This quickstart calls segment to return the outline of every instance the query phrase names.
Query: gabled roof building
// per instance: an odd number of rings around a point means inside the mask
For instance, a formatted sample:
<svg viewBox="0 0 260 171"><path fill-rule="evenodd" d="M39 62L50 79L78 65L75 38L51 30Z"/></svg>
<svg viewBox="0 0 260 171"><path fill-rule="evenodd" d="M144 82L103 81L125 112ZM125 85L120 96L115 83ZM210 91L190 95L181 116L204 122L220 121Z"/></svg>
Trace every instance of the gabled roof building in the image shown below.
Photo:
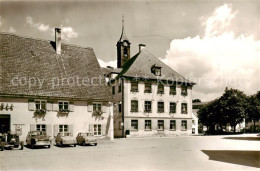
<svg viewBox="0 0 260 171"><path fill-rule="evenodd" d="M74 45L61 43L61 31L58 27L55 31L55 41L42 40L33 38L29 38L7 33L0 33L0 132L4 133L9 131L18 132L24 141L28 132L34 130L41 130L46 131L49 136L54 137L60 132L71 132L75 136L80 132L93 132L95 136L103 138L112 135L114 130L110 128L111 114L112 107L109 103L113 98L104 77L94 52L92 48L85 48Z"/></svg>
<svg viewBox="0 0 260 171"><path fill-rule="evenodd" d="M102 69L104 75L108 78L113 96L119 105L114 109L114 114L119 117L114 121L115 137L136 136L167 135L184 135L195 133L195 130L192 125L196 123L192 117L192 87L196 84L187 79L175 71L145 49L145 45L141 44L139 46L139 52L130 58L130 42L127 38L123 27L120 39L117 44L118 49L120 44L121 49L117 50L118 68L113 69L112 67ZM124 36L125 40L121 41ZM122 61L122 56L125 57Z"/></svg>

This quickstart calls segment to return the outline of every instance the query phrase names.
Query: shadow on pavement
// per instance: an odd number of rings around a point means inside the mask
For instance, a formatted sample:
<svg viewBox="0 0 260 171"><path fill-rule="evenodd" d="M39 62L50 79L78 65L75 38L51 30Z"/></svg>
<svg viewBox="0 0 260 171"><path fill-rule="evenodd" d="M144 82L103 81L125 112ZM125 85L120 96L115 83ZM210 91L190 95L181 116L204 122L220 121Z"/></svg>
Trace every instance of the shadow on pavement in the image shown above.
<svg viewBox="0 0 260 171"><path fill-rule="evenodd" d="M209 156L209 160L213 160L223 162L229 163L242 165L249 166L253 167L260 168L260 151L241 151L223 150L200 150L204 153Z"/></svg>
<svg viewBox="0 0 260 171"><path fill-rule="evenodd" d="M225 137L222 139L227 139L238 140L242 140L255 141L260 141L260 137Z"/></svg>

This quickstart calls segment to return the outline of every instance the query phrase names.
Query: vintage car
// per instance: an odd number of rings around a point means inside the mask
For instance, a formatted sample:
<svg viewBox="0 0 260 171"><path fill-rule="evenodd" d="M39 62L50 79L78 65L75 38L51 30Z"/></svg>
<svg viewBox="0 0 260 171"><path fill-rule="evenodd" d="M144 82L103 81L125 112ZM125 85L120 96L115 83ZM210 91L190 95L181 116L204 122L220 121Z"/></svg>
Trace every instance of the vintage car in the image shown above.
<svg viewBox="0 0 260 171"><path fill-rule="evenodd" d="M94 137L93 133L92 133L86 132L88 133L78 133L77 138L76 136L77 144L84 145L88 144L91 145L95 145L96 147L97 143L97 139L98 138Z"/></svg>
<svg viewBox="0 0 260 171"><path fill-rule="evenodd" d="M49 136L48 137L45 131L31 131L29 132L28 133L28 134L26 138L26 142L29 147L33 148L37 146L47 146L49 149L51 146L51 140Z"/></svg>
<svg viewBox="0 0 260 171"><path fill-rule="evenodd" d="M24 142L22 141L20 141L19 136L18 134L11 132L7 132L9 133L1 134L0 132L1 144L1 149L2 151L6 148L10 149L17 148L20 146L21 150L23 150L24 144Z"/></svg>
<svg viewBox="0 0 260 171"><path fill-rule="evenodd" d="M72 135L72 133L66 132L62 133L58 133L56 138L55 141L57 146L72 145L73 145L75 148L77 143L76 140Z"/></svg>

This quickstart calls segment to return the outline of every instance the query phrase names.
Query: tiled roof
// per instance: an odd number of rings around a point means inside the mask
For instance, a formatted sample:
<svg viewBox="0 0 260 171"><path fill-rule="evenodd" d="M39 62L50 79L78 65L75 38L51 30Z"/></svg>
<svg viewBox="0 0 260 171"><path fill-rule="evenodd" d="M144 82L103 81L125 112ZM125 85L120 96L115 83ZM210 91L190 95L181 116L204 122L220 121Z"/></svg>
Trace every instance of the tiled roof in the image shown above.
<svg viewBox="0 0 260 171"><path fill-rule="evenodd" d="M122 72L119 75L119 77L123 76L124 77L130 77L148 79L154 80L155 79L167 80L172 81L185 83L194 84L194 83L185 78L171 68L167 65L165 64L146 50L142 50L142 51L131 58L124 64ZM152 73L151 71L151 67L155 65L161 67L161 76L157 76Z"/></svg>
<svg viewBox="0 0 260 171"><path fill-rule="evenodd" d="M101 69L104 75L106 75L106 76L112 73L114 73L119 74L122 70L122 68L112 68L102 67Z"/></svg>
<svg viewBox="0 0 260 171"><path fill-rule="evenodd" d="M40 96L51 97L76 98L90 100L108 100L113 98L105 82L105 79L101 71L99 64L92 48L84 48L72 45L62 44L62 52L60 56L56 54L54 46L55 43L50 41L31 38L27 38L7 33L0 33L0 95ZM28 79L31 79L31 85L36 81L35 85L29 86ZM43 84L41 88L39 81L39 79ZM62 78L64 83L62 86ZM59 79L59 87L57 85ZM93 80L91 84L91 79Z"/></svg>

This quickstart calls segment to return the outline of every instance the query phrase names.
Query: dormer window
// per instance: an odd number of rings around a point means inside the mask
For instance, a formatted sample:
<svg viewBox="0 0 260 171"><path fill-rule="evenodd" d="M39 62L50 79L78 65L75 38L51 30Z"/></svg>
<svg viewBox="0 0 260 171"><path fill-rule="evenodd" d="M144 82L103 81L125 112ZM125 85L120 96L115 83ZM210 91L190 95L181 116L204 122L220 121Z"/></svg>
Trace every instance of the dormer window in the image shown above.
<svg viewBox="0 0 260 171"><path fill-rule="evenodd" d="M161 76L161 67L157 66L154 64L151 68L151 72L156 76Z"/></svg>

